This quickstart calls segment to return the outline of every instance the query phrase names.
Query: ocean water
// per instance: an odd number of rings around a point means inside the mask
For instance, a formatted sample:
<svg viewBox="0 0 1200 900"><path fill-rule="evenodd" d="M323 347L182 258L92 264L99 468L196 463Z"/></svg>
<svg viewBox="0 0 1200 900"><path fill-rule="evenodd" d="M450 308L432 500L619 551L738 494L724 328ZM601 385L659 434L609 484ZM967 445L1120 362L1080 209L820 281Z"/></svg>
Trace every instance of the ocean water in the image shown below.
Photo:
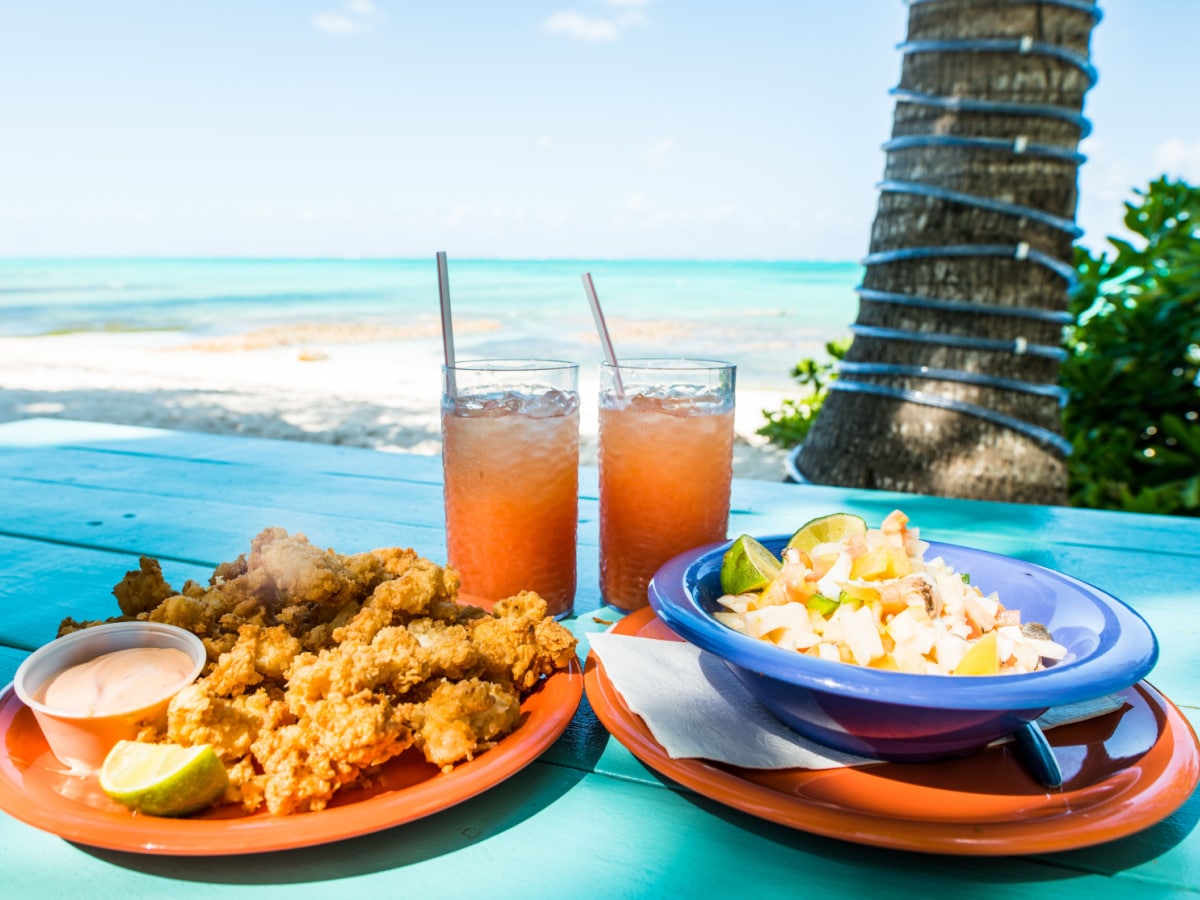
<svg viewBox="0 0 1200 900"><path fill-rule="evenodd" d="M591 272L619 356L680 355L726 359L739 365L739 384L777 386L789 384L791 366L803 356L821 354L825 341L847 335L858 308L854 289L863 271L857 262L482 260L451 258L448 266L459 359L495 356L548 356L590 364L602 358L580 275ZM433 257L419 260L289 259L0 259L0 336L28 336L79 331L181 331L192 337L221 336L298 323L332 323L437 329L440 316L436 268Z"/></svg>

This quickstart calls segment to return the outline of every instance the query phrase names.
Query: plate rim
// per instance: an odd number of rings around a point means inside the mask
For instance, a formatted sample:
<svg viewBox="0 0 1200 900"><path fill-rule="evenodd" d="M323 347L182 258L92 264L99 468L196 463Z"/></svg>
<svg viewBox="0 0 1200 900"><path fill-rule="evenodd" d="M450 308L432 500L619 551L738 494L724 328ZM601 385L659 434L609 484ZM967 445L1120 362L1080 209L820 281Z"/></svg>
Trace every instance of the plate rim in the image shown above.
<svg viewBox="0 0 1200 900"><path fill-rule="evenodd" d="M1124 784L1112 797L1073 813L1070 809L1054 816L964 826L961 822L902 819L833 806L827 801L804 801L743 777L720 764L701 759L671 759L638 715L629 710L596 656L589 651L584 670L585 691L595 714L620 743L650 769L712 800L754 816L802 831L860 844L914 852L975 856L994 856L1074 850L1128 836L1160 822L1185 803L1200 781L1200 742L1187 719L1167 697L1144 681L1136 685L1163 712L1164 726L1151 750L1138 759L1139 764L1153 754L1168 757L1155 773L1130 765L1088 789L1109 783L1136 767L1133 784ZM641 637L640 631L655 620L666 626L650 606L624 617L609 630ZM1136 804L1130 802L1129 789L1141 785ZM890 763L870 767L875 778ZM1166 772L1176 772L1175 779L1159 777Z"/></svg>
<svg viewBox="0 0 1200 900"><path fill-rule="evenodd" d="M34 766L0 751L0 810L27 824L67 840L102 849L147 854L220 857L270 852L321 845L369 834L412 822L472 799L510 778L540 757L568 727L581 702L584 689L583 666L575 655L566 667L547 676L535 689L522 697L521 709L530 716L492 748L446 773L439 773L413 785L376 794L362 800L313 812L274 817L263 810L245 817L168 819L135 815L119 809L105 810L62 796L62 806L47 808L32 802L21 781ZM15 694L11 681L0 693L0 743L6 746L15 716L28 709ZM37 727L31 714L27 717L33 728ZM448 799L436 796L452 790Z"/></svg>

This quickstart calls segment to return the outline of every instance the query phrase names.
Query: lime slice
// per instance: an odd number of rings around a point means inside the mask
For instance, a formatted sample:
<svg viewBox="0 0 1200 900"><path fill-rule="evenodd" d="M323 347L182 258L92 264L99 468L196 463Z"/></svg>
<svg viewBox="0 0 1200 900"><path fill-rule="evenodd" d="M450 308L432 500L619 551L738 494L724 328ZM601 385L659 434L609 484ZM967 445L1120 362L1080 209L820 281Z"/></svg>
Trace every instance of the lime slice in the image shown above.
<svg viewBox="0 0 1200 900"><path fill-rule="evenodd" d="M761 590L767 586L780 572L782 567L780 560L758 541L749 535L743 535L734 541L723 557L720 577L722 591L728 594L738 594Z"/></svg>
<svg viewBox="0 0 1200 900"><path fill-rule="evenodd" d="M861 517L846 513L835 513L810 520L794 533L787 546L789 548L797 548L807 553L819 544L840 542L854 535L864 535L868 532L866 522Z"/></svg>
<svg viewBox="0 0 1200 900"><path fill-rule="evenodd" d="M99 783L102 790L115 801L137 812L158 816L184 816L209 806L223 795L229 783L224 765L209 745L186 747L174 744L155 744L122 740L107 754L99 775Z"/></svg>

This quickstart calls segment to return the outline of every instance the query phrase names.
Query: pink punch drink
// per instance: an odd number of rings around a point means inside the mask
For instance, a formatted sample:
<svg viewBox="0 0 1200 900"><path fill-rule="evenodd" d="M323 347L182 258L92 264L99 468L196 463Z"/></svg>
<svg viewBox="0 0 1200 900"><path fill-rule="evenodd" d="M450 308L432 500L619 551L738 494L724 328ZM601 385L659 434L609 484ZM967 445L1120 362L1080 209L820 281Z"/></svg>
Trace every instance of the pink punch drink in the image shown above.
<svg viewBox="0 0 1200 900"><path fill-rule="evenodd" d="M723 362L683 359L630 359L601 366L599 408L600 527L600 588L606 603L628 611L647 605L647 585L660 566L684 550L726 539L731 489L735 366Z"/></svg>
<svg viewBox="0 0 1200 900"><path fill-rule="evenodd" d="M549 360L481 360L444 367L442 411L444 490L449 564L460 573L463 593L494 601L528 590L537 593L547 602L551 616L562 617L572 612L576 585L579 426L578 367L572 363Z"/></svg>

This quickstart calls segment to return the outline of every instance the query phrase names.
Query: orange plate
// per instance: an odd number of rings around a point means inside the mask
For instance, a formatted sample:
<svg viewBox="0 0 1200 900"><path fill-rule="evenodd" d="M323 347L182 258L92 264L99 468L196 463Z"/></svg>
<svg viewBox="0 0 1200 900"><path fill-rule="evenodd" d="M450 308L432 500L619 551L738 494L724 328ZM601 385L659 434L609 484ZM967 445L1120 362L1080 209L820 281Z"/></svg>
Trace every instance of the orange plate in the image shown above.
<svg viewBox="0 0 1200 900"><path fill-rule="evenodd" d="M523 699L521 725L494 747L444 775L413 749L386 763L371 786L339 792L326 810L276 818L262 811L244 816L237 808L225 807L192 818L174 819L137 816L110 800L99 788L95 777L66 776L51 754L30 710L16 697L10 684L0 696L0 735L4 747L0 760L0 808L21 821L71 841L108 849L166 855L233 855L305 847L374 832L439 812L495 786L536 759L564 730L581 700L583 684L579 663L573 659L568 669L554 673Z"/></svg>
<svg viewBox="0 0 1200 900"><path fill-rule="evenodd" d="M628 708L594 655L590 655L584 677L587 696L599 719L634 755L651 768L702 795L755 816L802 830L858 843L912 851L965 855L1005 855L1052 852L1088 846L1126 836L1159 822L1185 803L1200 779L1200 745L1188 721L1171 702L1144 681L1122 693L1126 706L1106 716L1050 730L1048 737L1065 772L1061 791L1047 792L1029 777L1009 745L996 746L962 759L921 764L886 763L824 770L750 770L697 759L672 759L654 738L640 717ZM646 607L618 622L613 632L655 639L681 640Z"/></svg>

